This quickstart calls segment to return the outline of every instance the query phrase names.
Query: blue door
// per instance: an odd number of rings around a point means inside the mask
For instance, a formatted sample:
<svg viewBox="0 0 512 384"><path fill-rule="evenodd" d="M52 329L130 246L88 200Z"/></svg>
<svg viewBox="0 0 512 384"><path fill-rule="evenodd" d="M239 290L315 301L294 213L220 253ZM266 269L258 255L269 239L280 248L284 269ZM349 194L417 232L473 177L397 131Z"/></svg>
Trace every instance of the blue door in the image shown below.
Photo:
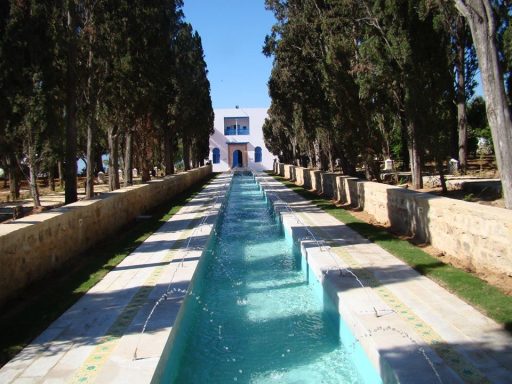
<svg viewBox="0 0 512 384"><path fill-rule="evenodd" d="M243 167L242 154L243 153L239 150L235 150L233 153L233 164L232 166L233 168L238 167Z"/></svg>
<svg viewBox="0 0 512 384"><path fill-rule="evenodd" d="M255 148L255 162L257 163L262 162L262 148L258 146L258 147Z"/></svg>
<svg viewBox="0 0 512 384"><path fill-rule="evenodd" d="M220 152L219 148L214 148L212 152L212 155L213 159L212 159L214 164L216 164L220 163Z"/></svg>

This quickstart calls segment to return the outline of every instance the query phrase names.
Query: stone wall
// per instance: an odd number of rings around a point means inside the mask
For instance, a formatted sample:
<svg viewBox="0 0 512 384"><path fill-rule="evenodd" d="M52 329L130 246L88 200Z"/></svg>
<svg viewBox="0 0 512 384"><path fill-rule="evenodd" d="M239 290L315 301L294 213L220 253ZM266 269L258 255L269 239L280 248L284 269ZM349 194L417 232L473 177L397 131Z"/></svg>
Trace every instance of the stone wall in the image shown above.
<svg viewBox="0 0 512 384"><path fill-rule="evenodd" d="M333 199L363 210L376 218L380 223L388 225L396 232L413 237L419 241L431 244L457 261L458 265L481 273L512 277L512 211L500 208L436 196L431 194L417 192L394 186L362 180L345 176L335 176ZM318 171L310 171L311 173L321 173Z"/></svg>
<svg viewBox="0 0 512 384"><path fill-rule="evenodd" d="M0 305L25 286L45 276L48 272L58 269L65 261L82 253L101 240L116 232L122 227L132 221L139 215L164 202L211 174L212 169L210 165L161 179L104 194L92 200L84 200L36 215L28 216L7 224L0 224L0 297Z"/></svg>

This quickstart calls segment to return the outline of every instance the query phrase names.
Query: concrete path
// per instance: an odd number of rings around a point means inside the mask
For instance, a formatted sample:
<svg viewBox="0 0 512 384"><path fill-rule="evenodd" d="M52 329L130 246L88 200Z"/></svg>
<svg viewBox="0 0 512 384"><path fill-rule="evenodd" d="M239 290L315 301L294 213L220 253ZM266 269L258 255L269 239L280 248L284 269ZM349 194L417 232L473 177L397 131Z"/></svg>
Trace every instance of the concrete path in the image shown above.
<svg viewBox="0 0 512 384"><path fill-rule="evenodd" d="M343 224L269 177L263 175L260 180L273 197L287 227L302 244L311 265L322 272L322 282L337 302L346 322L373 362L388 379L398 379L402 382L419 383L485 382L510 383L512 376L512 338L497 324L379 247L363 238ZM216 197L224 194L229 175L223 175L215 180L142 245L0 371L0 383L149 383L170 333L185 292L216 219L221 200ZM171 294L154 311L145 333L140 335L144 324L155 304L168 290ZM352 272L363 282L363 289Z"/></svg>
<svg viewBox="0 0 512 384"><path fill-rule="evenodd" d="M149 383L151 379L170 333L178 311L203 249L207 242L230 178L225 175L215 179L192 200L131 254L10 362L0 370L0 383ZM155 310L145 332L141 334L144 324L155 304L165 292L169 292L169 297L161 302Z"/></svg>
<svg viewBox="0 0 512 384"><path fill-rule="evenodd" d="M370 355L374 352L379 356L370 356L376 366L381 365L381 373L385 374L388 370L383 366L382 358L390 365L401 382L420 383L451 382L482 383L512 383L512 337L498 324L484 315L431 280L419 274L403 262L375 244L370 242L330 215L321 210L271 178L263 176L260 180L270 194L288 206L280 208L285 226L289 227L294 237L300 241L309 258L309 264L321 271L324 286L332 290L332 298L339 303L339 308L352 331ZM363 289L352 273L364 284Z"/></svg>

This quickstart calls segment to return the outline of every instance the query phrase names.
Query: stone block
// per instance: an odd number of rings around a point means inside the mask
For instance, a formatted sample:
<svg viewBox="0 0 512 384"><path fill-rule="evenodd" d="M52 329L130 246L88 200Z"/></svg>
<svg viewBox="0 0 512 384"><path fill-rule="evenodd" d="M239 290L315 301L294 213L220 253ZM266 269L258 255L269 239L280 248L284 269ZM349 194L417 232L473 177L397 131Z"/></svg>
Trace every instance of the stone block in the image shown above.
<svg viewBox="0 0 512 384"><path fill-rule="evenodd" d="M279 165L279 170L278 175L282 176L283 178L285 174L285 164L281 163L277 164Z"/></svg>
<svg viewBox="0 0 512 384"><path fill-rule="evenodd" d="M339 174L325 172L321 172L321 188L323 196L333 199L335 199L336 182L336 178Z"/></svg>
<svg viewBox="0 0 512 384"><path fill-rule="evenodd" d="M288 164L284 165L284 178L288 180L294 180L293 177L293 171L295 167L293 165L289 165Z"/></svg>
<svg viewBox="0 0 512 384"><path fill-rule="evenodd" d="M309 171L311 183L311 189L317 192L318 193L322 193L321 178L321 174L322 172L318 170L311 170Z"/></svg>

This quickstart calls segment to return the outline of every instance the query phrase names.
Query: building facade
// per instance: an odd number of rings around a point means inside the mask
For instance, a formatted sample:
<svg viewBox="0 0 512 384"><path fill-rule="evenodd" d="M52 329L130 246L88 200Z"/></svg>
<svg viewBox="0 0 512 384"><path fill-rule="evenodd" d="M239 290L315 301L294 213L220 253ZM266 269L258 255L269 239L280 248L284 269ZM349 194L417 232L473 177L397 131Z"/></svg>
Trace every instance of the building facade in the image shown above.
<svg viewBox="0 0 512 384"><path fill-rule="evenodd" d="M210 138L210 153L209 158L213 166L213 172L221 172L239 168L247 168L257 171L270 170L273 166L274 156L269 152L264 143L262 127L267 115L267 108L234 108L232 109L215 109L214 133Z"/></svg>

